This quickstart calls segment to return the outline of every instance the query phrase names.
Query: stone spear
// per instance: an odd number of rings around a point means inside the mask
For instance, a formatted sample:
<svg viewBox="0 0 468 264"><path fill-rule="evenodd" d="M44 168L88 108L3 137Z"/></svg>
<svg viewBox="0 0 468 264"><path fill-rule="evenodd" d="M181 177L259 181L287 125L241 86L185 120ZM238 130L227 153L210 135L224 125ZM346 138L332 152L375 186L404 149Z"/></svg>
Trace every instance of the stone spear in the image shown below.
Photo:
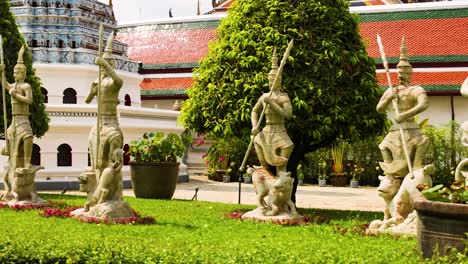
<svg viewBox="0 0 468 264"><path fill-rule="evenodd" d="M2 83L2 96L3 108L4 128L4 137L5 139L6 149L10 149L8 147L7 125L7 119L6 102L5 87ZM3 65L4 65L4 61L3 44L3 40L1 34L0 36L0 64ZM1 79L3 77L1 76L0 76Z"/></svg>
<svg viewBox="0 0 468 264"><path fill-rule="evenodd" d="M389 89L391 90L395 90L398 88L392 86L391 78L390 77L389 68L381 38L378 33L377 35L377 42L379 47L379 51L381 55L383 65L384 65L385 70L389 86L388 90ZM391 120L391 121L399 126L399 130L400 132L403 149L408 166L408 169L411 176L413 179L413 171L412 166L406 141L404 137L404 133L403 128L392 119ZM398 114L399 116L398 101L398 95L397 90L396 93L397 97L392 100L392 105L397 116Z"/></svg>
<svg viewBox="0 0 468 264"><path fill-rule="evenodd" d="M95 170L99 168L99 150L100 142L101 120L101 94L102 72L102 68L100 65L99 67L98 85L97 94L97 117L96 138L96 143L95 164ZM102 58L103 38L104 30L103 23L100 23L99 34L99 49L98 54L99 58ZM99 175L96 175L96 179L99 179L101 170L97 170L99 171Z"/></svg>

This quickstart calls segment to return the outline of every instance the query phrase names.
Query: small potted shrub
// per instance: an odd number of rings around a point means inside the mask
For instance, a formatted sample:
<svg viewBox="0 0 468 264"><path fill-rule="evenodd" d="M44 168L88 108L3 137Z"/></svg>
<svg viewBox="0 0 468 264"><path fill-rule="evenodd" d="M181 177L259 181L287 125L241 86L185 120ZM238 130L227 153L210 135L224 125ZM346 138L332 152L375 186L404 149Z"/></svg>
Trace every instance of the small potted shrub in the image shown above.
<svg viewBox="0 0 468 264"><path fill-rule="evenodd" d="M321 161L319 165L319 170L318 179L319 187L325 187L326 185L328 176L326 172L326 163L325 161Z"/></svg>
<svg viewBox="0 0 468 264"><path fill-rule="evenodd" d="M252 175L254 171L253 167L249 166L248 166L244 175L243 174L244 183L252 183Z"/></svg>
<svg viewBox="0 0 468 264"><path fill-rule="evenodd" d="M333 162L333 172L330 178L330 181L333 186L345 186L347 178L343 171L343 162L344 154L346 146L346 142L342 141L340 141L340 142L332 146L331 150L331 154Z"/></svg>
<svg viewBox="0 0 468 264"><path fill-rule="evenodd" d="M145 133L141 139L136 140L129 142L129 154L132 158L130 164L132 185L136 198L171 199L176 187L179 171L179 162L177 162L177 158L182 156L186 149L186 147L181 137L175 133L171 133L166 136L163 132L152 132Z"/></svg>
<svg viewBox="0 0 468 264"><path fill-rule="evenodd" d="M359 181L360 177L364 171L365 169L356 164L355 163L352 167L349 163L349 174L350 174L352 178L350 182L350 187L353 188L358 188L359 186Z"/></svg>

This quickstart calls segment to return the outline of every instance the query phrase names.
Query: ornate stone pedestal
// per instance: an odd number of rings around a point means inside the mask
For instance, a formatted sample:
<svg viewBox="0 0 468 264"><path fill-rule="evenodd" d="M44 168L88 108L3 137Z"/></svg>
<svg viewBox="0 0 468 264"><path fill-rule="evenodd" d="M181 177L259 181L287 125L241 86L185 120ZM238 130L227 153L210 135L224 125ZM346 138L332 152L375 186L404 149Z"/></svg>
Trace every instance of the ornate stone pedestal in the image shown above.
<svg viewBox="0 0 468 264"><path fill-rule="evenodd" d="M300 221L304 220L304 217L296 213L296 214L289 212L283 212L273 216L269 216L265 215L265 210L264 210L257 208L242 215L242 219L265 221L281 222L283 220L296 220Z"/></svg>
<svg viewBox="0 0 468 264"><path fill-rule="evenodd" d="M84 219L91 218L96 218L112 220L117 220L127 218L136 217L136 216L127 201L107 201L102 203L94 205L95 206L90 207L89 211L85 213L84 208L77 209L71 212L70 215L76 218L80 218Z"/></svg>
<svg viewBox="0 0 468 264"><path fill-rule="evenodd" d="M38 196L35 190L35 185L34 181L36 172L39 170L45 168L42 166L34 166L31 168L16 168L13 172L9 170L8 173L10 174L13 173L13 178L9 175L6 184L5 182L5 186L9 185L11 189L4 192L0 193L0 200L6 203L11 206L16 205L45 205L48 203L39 197Z"/></svg>

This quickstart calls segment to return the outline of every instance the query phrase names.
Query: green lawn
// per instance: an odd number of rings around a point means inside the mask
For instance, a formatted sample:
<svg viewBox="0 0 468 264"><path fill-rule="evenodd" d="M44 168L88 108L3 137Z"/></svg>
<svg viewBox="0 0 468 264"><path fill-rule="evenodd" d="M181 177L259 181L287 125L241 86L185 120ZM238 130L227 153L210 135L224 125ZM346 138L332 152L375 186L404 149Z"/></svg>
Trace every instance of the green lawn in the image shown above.
<svg viewBox="0 0 468 264"><path fill-rule="evenodd" d="M417 263L422 261L418 256L416 239L408 238L397 239L387 236L373 237L363 236L353 231L359 226L374 219L382 218L382 213L304 209L299 212L313 215L328 215L330 222L298 226L282 226L270 223L262 223L225 218L225 214L239 210L250 210L252 206L193 201L163 200L148 200L126 197L133 208L144 216L156 217L156 225L112 225L83 223L73 219L55 218L46 218L39 215L40 210L16 211L9 209L0 209L0 263L78 262L101 263L151 263L155 262L176 263L373 263ZM77 196L41 195L42 198L57 201L64 201L70 205L82 205L86 198ZM336 231L338 226L340 230L348 227L349 232ZM444 260L432 260L439 263Z"/></svg>

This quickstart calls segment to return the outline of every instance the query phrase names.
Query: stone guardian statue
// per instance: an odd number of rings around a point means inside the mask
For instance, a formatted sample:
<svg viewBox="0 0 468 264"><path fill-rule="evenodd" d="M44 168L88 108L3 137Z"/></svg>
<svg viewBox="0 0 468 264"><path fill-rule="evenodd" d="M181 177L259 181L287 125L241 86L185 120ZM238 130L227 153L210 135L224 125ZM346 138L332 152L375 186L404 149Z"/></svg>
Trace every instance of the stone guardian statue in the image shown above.
<svg viewBox="0 0 468 264"><path fill-rule="evenodd" d="M80 189L88 193L88 199L84 208L75 210L72 214L77 217L95 217L116 219L121 218L133 217L134 215L128 203L122 200L122 179L121 170L123 163L123 135L119 125L117 113L117 106L119 103L118 95L123 83L122 79L118 76L114 69L115 65L115 60L112 54L112 49L113 35L111 34L108 39L104 54L97 57L95 62L100 68L98 79L91 84L90 91L86 99L86 103L90 103L97 96L98 116L97 125L92 128L89 137L89 147L91 162L91 167L79 176L80 185ZM102 26L101 24L100 35L100 47L102 40Z"/></svg>
<svg viewBox="0 0 468 264"><path fill-rule="evenodd" d="M252 177L258 200L256 209L243 215L243 219L275 220L286 219L299 219L302 217L297 214L295 206L291 199L291 195L293 184L293 178L291 178L291 173L286 171L286 166L293 149L294 145L287 133L285 126L285 120L292 117L292 105L289 96L283 92L281 87L282 71L292 46L293 41L291 41L283 57L280 67L278 67L278 59L276 55L276 47L273 53L271 70L268 77L270 92L263 94L259 99L253 108L251 120L252 122L252 140L261 166L255 167ZM275 174L269 171L269 165L276 168ZM260 130L263 117L265 117L265 126ZM246 155L250 152L250 147Z"/></svg>
<svg viewBox="0 0 468 264"><path fill-rule="evenodd" d="M423 134L415 120L415 116L428 108L428 98L425 90L420 86L410 86L412 69L408 60L406 43L404 38L402 39L400 60L397 65L399 85L392 87L388 66L380 37L377 36L379 46L390 87L382 96L376 108L378 112L392 111L394 115L392 120L393 124L389 132L379 146L384 160L380 165L386 176L378 176L381 182L377 190L385 202L384 215L384 220L375 220L371 223L367 232L377 234L375 233L387 232L397 234L409 234L416 235L416 214L413 209L410 198L411 193L417 191L417 185L422 184L432 185L431 175L435 173L435 167L431 165L422 166L423 160L430 143L427 137Z"/></svg>
<svg viewBox="0 0 468 264"><path fill-rule="evenodd" d="M392 89L387 89L381 98L376 108L378 112L392 111L396 114L393 119L394 123L390 129L390 131L379 146L384 160L380 162L380 166L386 175L391 175L399 177L405 177L410 171L410 169L417 169L422 168L422 163L430 143L427 137L423 135L418 125L415 121L415 116L420 113L426 110L428 106L428 98L425 89L420 86L414 86L410 85L412 72L412 67L408 60L406 42L402 38L400 61L397 66L398 72L398 86ZM409 165L408 163L405 151L409 156ZM392 107L392 102L396 102Z"/></svg>
<svg viewBox="0 0 468 264"><path fill-rule="evenodd" d="M5 138L6 144L0 153L9 157L7 163L4 167L3 178L6 192L1 195L1 200L10 204L14 204L18 203L25 204L42 204L46 202L39 198L35 190L34 180L37 170L45 168L41 166L33 166L31 162L33 142L33 134L29 119L29 107L33 101L33 95L31 85L25 82L26 74L26 67L24 64L23 57L25 50L23 45L19 51L17 63L14 68L14 75L15 83L11 84L7 82L5 75L5 67L3 63L3 53L1 55L0 73L3 90L9 92L11 98L12 118L11 123L6 132ZM3 47L0 47L3 51Z"/></svg>

